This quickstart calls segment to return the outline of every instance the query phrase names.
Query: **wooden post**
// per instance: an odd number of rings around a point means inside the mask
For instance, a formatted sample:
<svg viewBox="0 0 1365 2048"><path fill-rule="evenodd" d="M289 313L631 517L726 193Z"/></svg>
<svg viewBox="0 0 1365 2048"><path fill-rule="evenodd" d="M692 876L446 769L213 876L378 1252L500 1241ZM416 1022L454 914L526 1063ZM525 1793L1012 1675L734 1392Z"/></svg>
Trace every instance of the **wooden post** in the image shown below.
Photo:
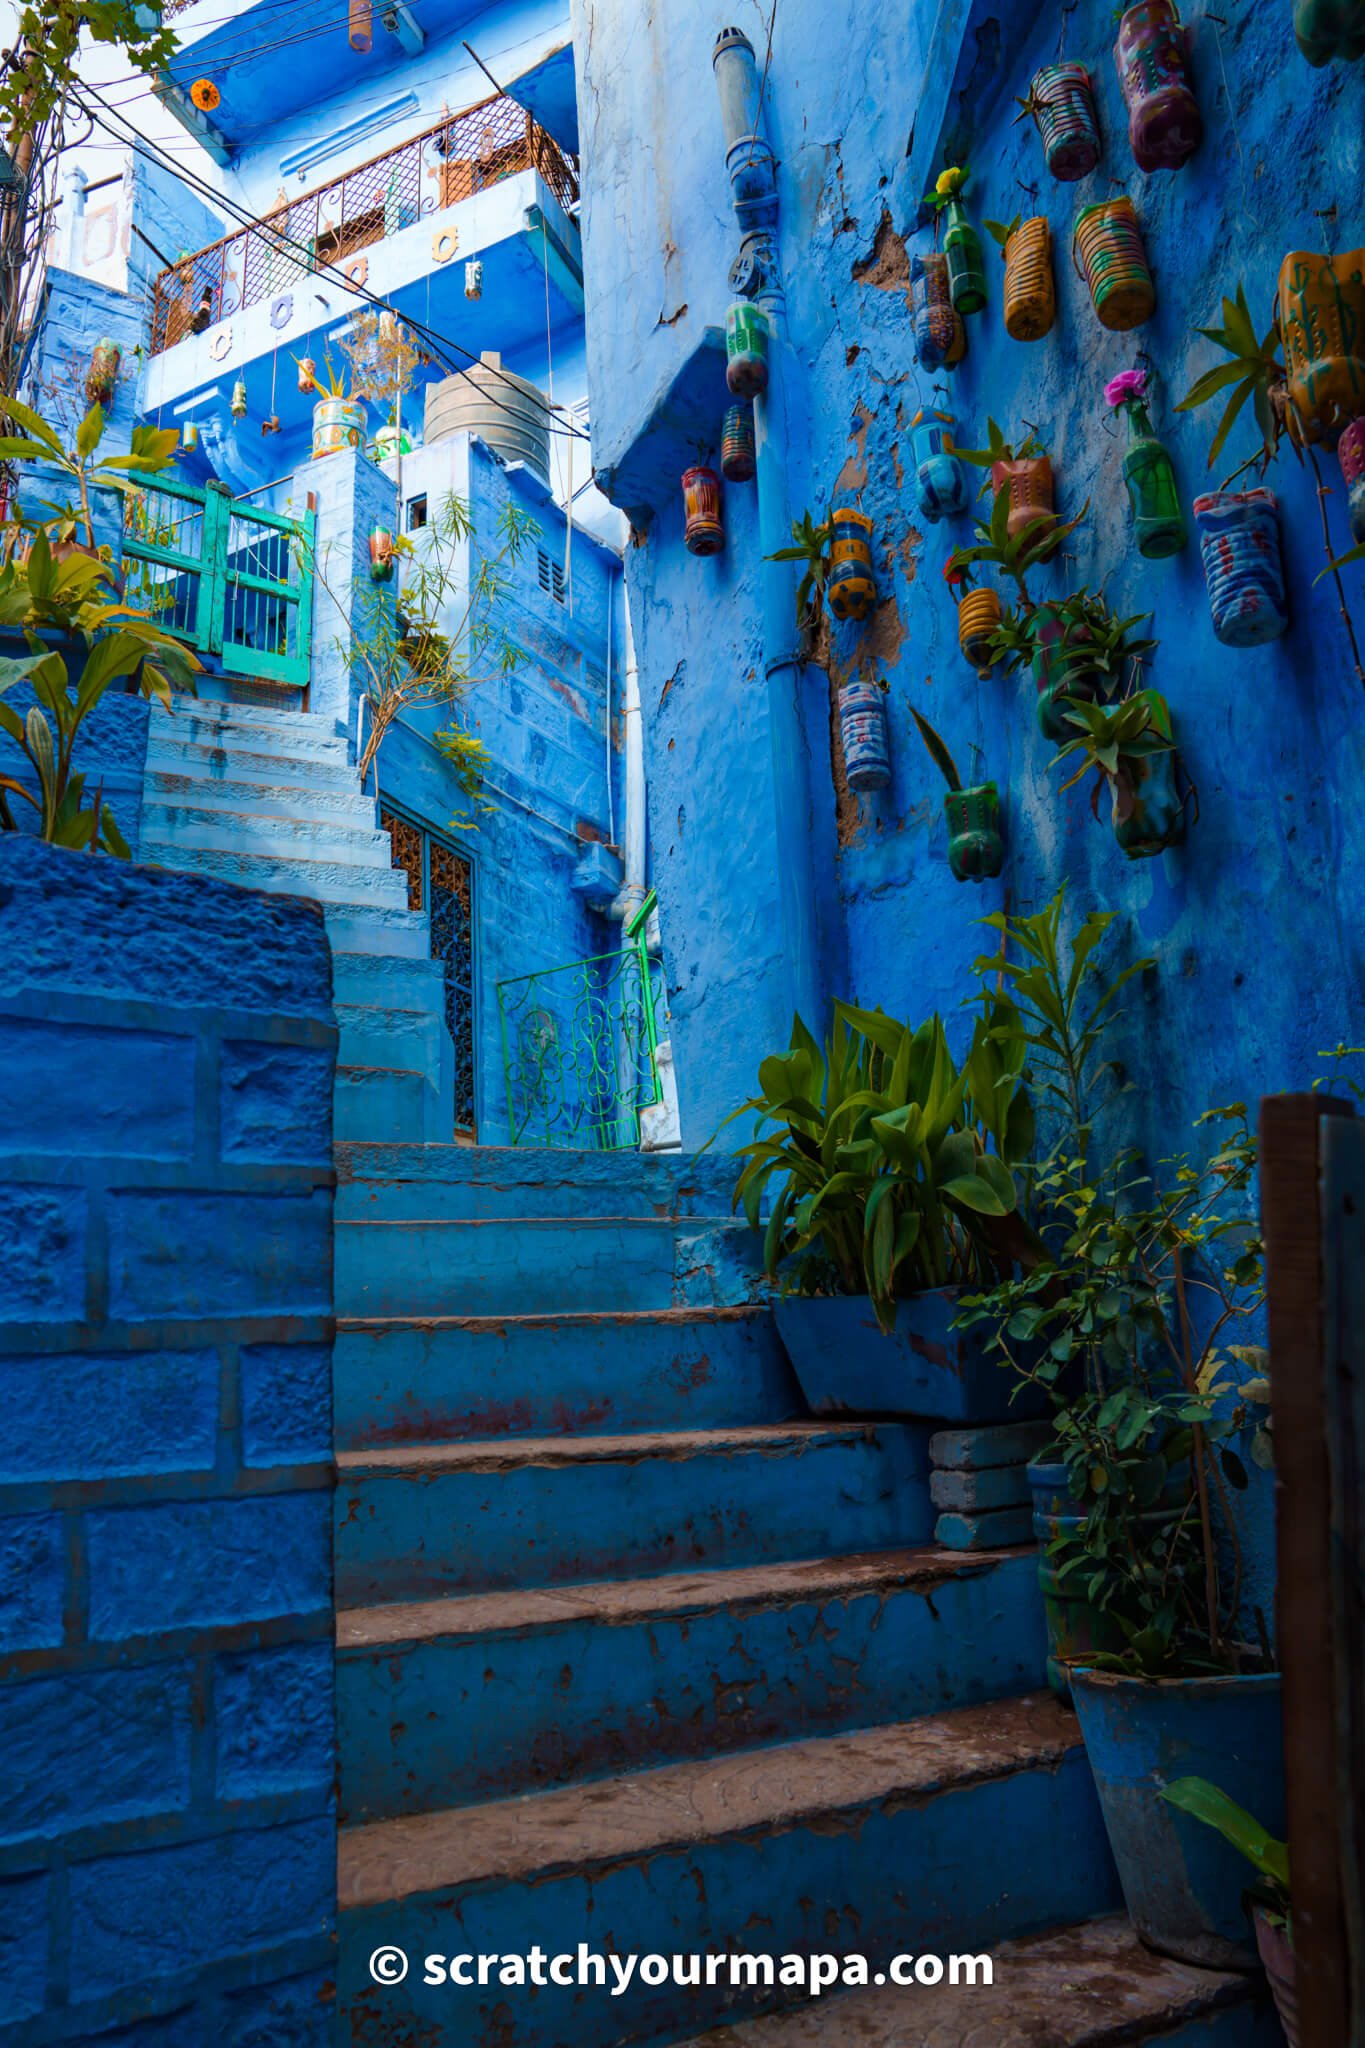
<svg viewBox="0 0 1365 2048"><path fill-rule="evenodd" d="M1265 1242L1277 1517L1277 1639L1283 1678L1285 1759L1294 1938L1303 2048L1347 2048L1349 1995L1340 1859L1340 1764L1332 1626L1330 1484L1324 1354L1321 1120L1353 1115L1349 1102L1319 1094L1288 1094L1263 1098L1260 1108L1261 1219Z"/></svg>

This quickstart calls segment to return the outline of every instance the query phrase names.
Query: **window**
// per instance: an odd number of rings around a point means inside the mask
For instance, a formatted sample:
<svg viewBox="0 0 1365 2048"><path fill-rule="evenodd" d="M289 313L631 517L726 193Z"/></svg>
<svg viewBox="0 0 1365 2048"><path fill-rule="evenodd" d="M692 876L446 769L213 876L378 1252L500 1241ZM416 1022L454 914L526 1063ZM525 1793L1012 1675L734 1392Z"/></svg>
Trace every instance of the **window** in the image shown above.
<svg viewBox="0 0 1365 2048"><path fill-rule="evenodd" d="M424 529L428 522L428 503L426 494L422 493L407 500L405 523L408 532Z"/></svg>
<svg viewBox="0 0 1365 2048"><path fill-rule="evenodd" d="M553 600L561 605L565 602L565 579L562 565L550 557L544 550L537 548L538 577L541 590L552 596Z"/></svg>
<svg viewBox="0 0 1365 2048"><path fill-rule="evenodd" d="M474 973L474 871L471 863L430 830L388 807L381 806L381 828L389 833L392 844L392 864L407 875L409 909L429 912L431 957L442 965L444 1017L455 1049L455 1098L454 1137L472 1139L476 1136L476 1071Z"/></svg>

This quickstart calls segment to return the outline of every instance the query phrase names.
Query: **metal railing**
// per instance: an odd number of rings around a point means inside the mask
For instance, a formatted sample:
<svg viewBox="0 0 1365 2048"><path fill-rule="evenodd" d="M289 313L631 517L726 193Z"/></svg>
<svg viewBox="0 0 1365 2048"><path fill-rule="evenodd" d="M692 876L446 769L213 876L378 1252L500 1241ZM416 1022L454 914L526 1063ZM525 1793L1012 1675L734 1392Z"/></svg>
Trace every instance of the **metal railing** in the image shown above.
<svg viewBox="0 0 1365 2048"><path fill-rule="evenodd" d="M577 174L554 141L524 109L505 96L496 96L465 110L347 173L331 184L283 204L272 213L160 273L154 287L151 353L163 352L196 330L273 296L324 265L343 265L360 251L521 171L534 168L567 209L577 204Z"/></svg>
<svg viewBox="0 0 1365 2048"><path fill-rule="evenodd" d="M657 1019L665 1004L663 962L648 955L645 942L646 912L633 922L621 950L497 983L511 1143L516 1146L605 1151L638 1149L641 1111L663 1101L657 1062Z"/></svg>

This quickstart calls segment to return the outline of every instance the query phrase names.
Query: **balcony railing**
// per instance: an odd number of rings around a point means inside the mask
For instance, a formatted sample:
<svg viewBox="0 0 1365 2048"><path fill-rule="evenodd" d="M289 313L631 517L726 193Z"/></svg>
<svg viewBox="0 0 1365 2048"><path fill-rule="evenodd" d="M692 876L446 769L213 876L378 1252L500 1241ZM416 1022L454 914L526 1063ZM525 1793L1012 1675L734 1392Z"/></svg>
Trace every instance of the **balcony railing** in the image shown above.
<svg viewBox="0 0 1365 2048"><path fill-rule="evenodd" d="M515 101L500 95L477 104L349 172L330 185L290 201L252 225L188 257L160 274L154 287L151 351L158 354L192 333L273 296L322 266L343 264L362 250L520 171L534 168L567 209L578 201L576 173L551 137Z"/></svg>

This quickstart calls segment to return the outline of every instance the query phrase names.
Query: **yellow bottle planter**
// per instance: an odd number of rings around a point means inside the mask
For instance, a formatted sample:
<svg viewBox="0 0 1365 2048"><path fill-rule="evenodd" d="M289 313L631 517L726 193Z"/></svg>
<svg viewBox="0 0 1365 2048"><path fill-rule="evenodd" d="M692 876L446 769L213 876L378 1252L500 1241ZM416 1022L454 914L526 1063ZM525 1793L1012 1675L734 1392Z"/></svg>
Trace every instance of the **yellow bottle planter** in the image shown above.
<svg viewBox="0 0 1365 2048"><path fill-rule="evenodd" d="M1023 222L1010 236L1005 248L1004 319L1007 332L1015 341L1028 342L1043 338L1055 324L1056 298L1052 262L1052 243L1049 222L1041 215Z"/></svg>
<svg viewBox="0 0 1365 2048"><path fill-rule="evenodd" d="M997 655L990 643L990 636L1001 623L1002 609L998 593L994 589L982 588L967 593L958 607L958 635L961 651L973 668L983 672L994 665Z"/></svg>
<svg viewBox="0 0 1365 2048"><path fill-rule="evenodd" d="M1365 413L1365 248L1334 256L1297 250L1284 256L1278 280L1276 313L1285 352L1288 392L1308 440L1334 446L1345 425Z"/></svg>
<svg viewBox="0 0 1365 2048"><path fill-rule="evenodd" d="M1144 323L1155 310L1155 292L1135 209L1130 198L1123 196L1083 208L1076 220L1072 255L1078 254L1100 324L1112 331L1128 331Z"/></svg>

